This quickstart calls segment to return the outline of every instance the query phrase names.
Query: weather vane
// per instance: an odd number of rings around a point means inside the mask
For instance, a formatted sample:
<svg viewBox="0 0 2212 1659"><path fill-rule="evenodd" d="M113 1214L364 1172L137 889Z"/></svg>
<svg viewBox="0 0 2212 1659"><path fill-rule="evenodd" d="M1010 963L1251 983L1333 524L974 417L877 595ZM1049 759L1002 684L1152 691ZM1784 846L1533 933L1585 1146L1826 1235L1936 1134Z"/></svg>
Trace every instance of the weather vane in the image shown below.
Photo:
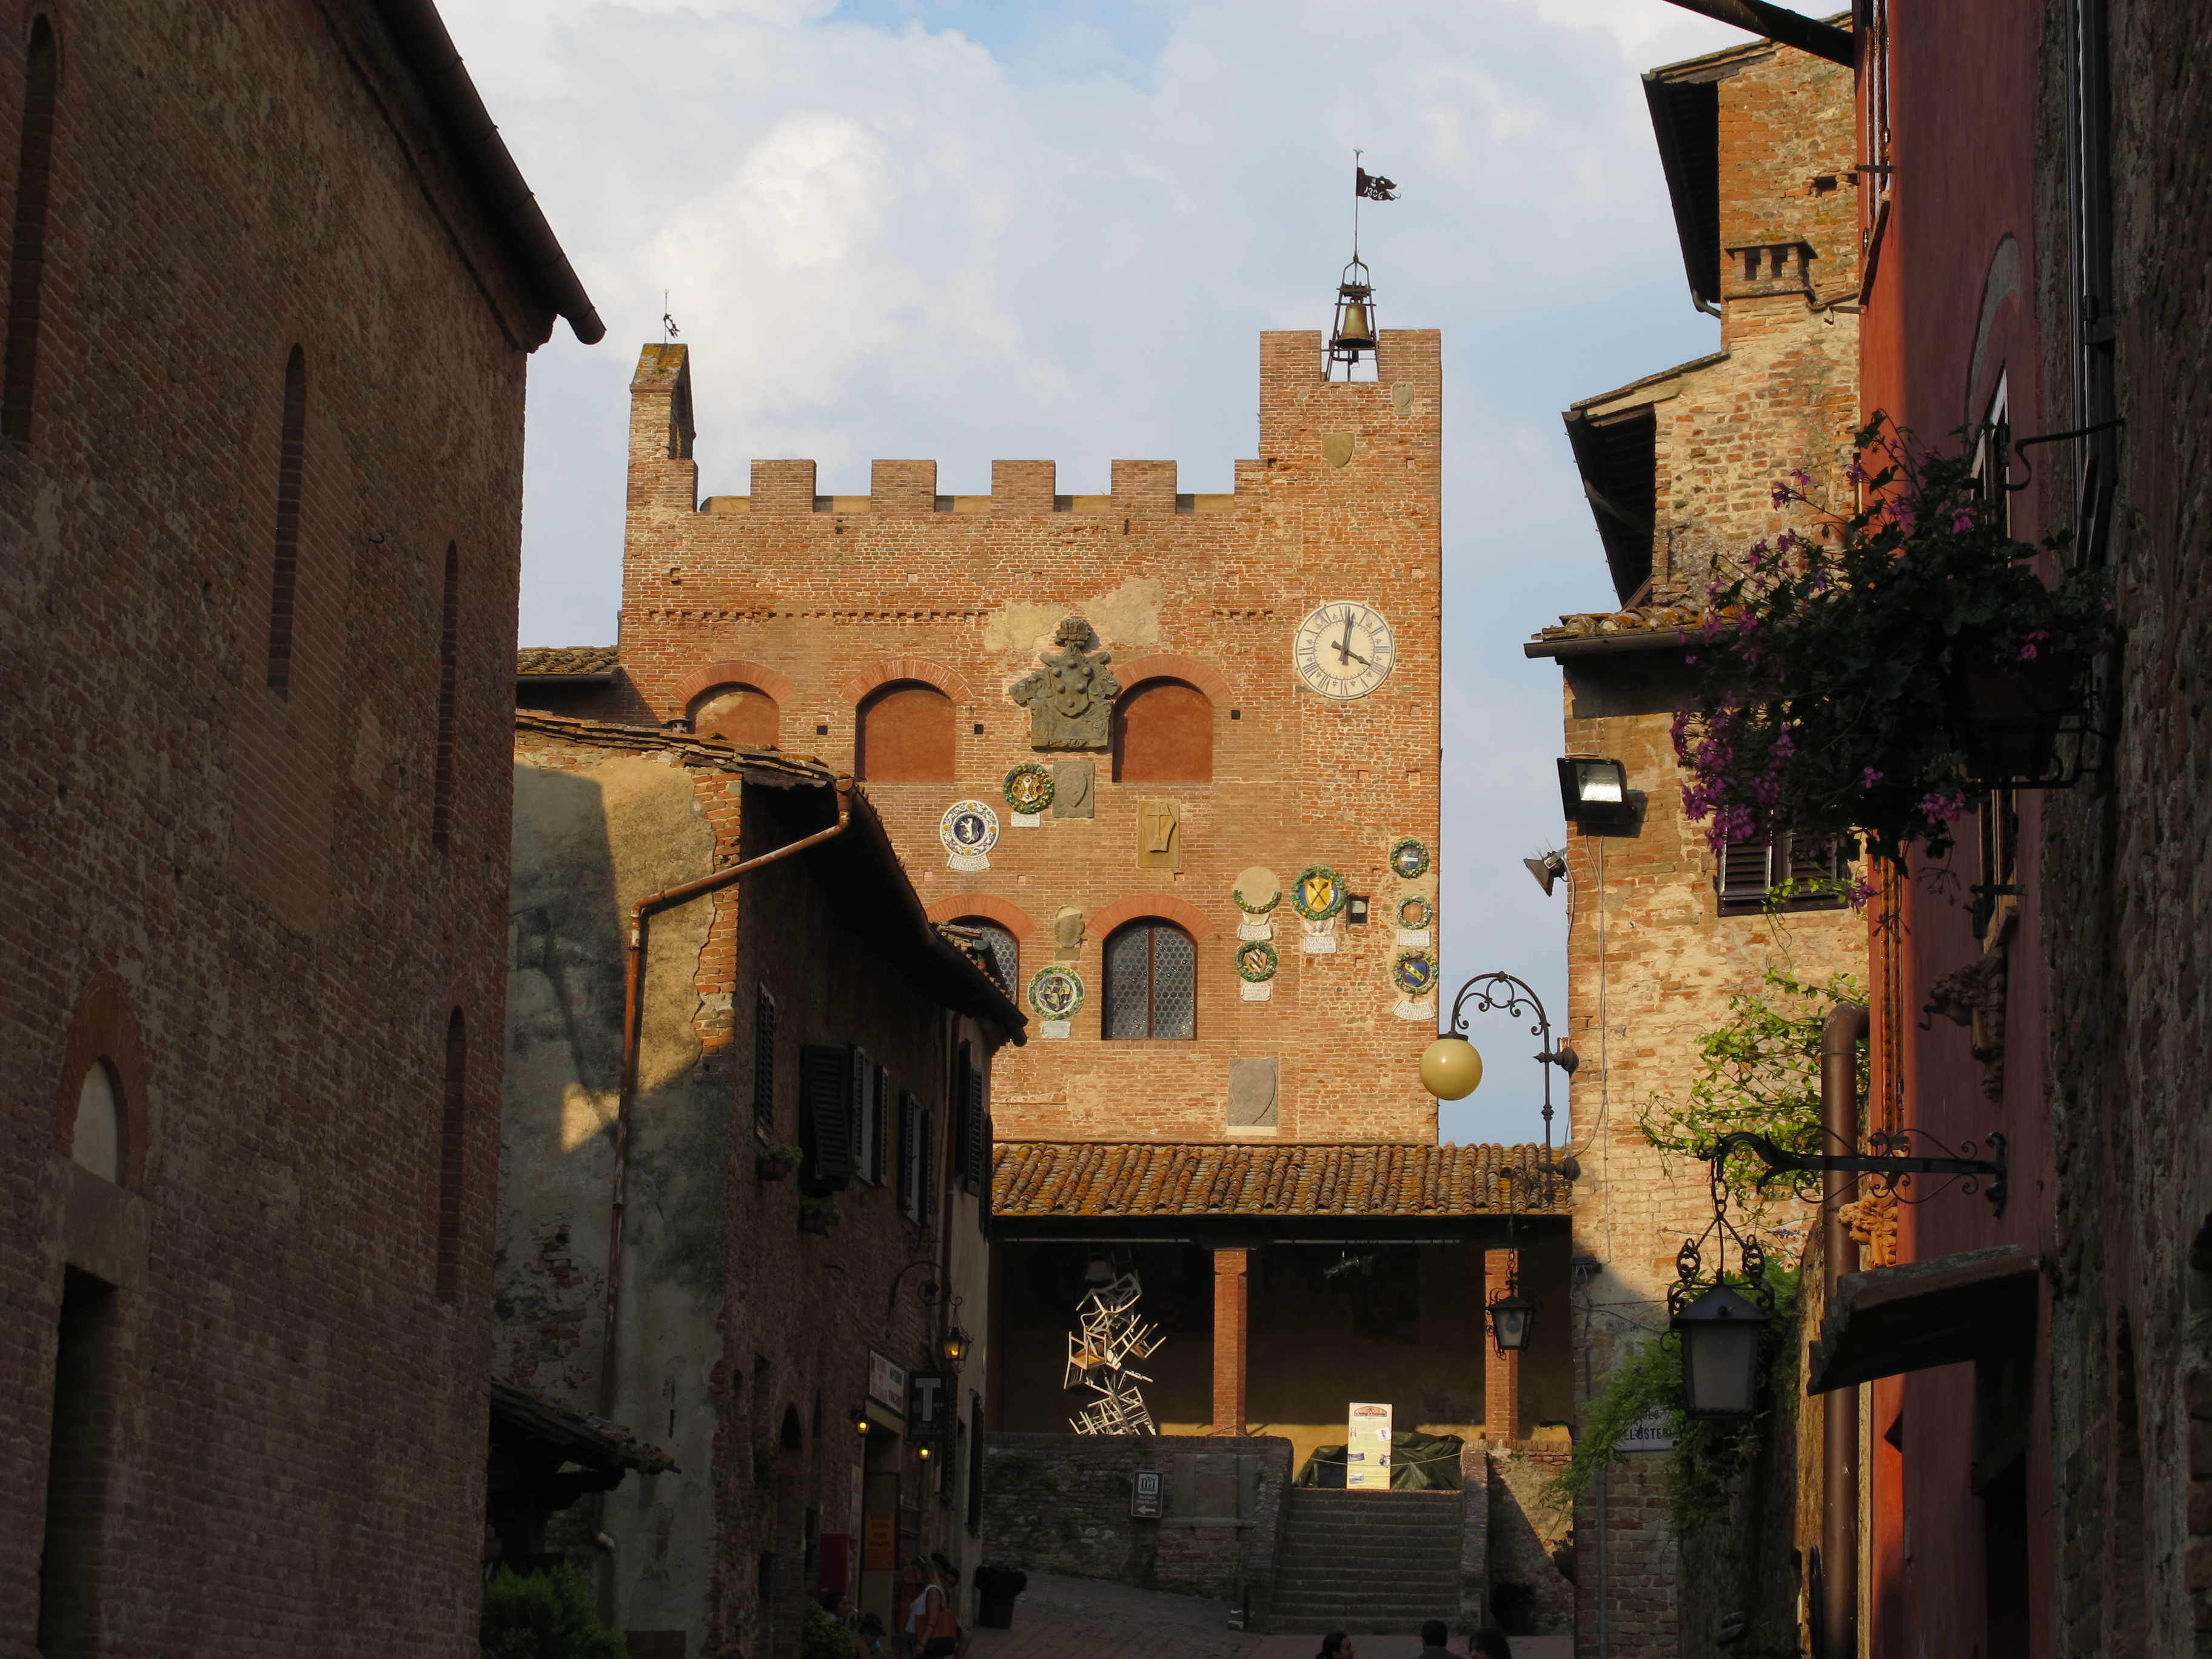
<svg viewBox="0 0 2212 1659"><path fill-rule="evenodd" d="M669 305L669 291L664 289L664 313L661 320L664 330L664 344L672 342L678 337L680 331L672 318Z"/></svg>
<svg viewBox="0 0 2212 1659"><path fill-rule="evenodd" d="M1355 191L1352 259L1341 275L1328 353L1327 368L1332 378L1340 363L1348 381L1364 356L1378 349L1372 314L1373 288L1369 272L1359 254L1360 204L1366 200L1382 202L1398 199L1394 180L1368 173L1361 163L1364 150L1355 149Z"/></svg>

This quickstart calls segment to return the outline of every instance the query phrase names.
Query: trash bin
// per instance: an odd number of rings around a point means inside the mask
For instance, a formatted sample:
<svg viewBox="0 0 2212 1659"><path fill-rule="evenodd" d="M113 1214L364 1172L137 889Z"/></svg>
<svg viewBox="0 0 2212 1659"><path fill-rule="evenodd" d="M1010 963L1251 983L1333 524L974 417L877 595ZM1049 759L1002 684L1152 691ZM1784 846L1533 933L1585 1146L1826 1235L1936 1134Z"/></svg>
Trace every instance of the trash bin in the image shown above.
<svg viewBox="0 0 2212 1659"><path fill-rule="evenodd" d="M1026 1589L1026 1573L1018 1570L985 1565L977 1567L973 1576L978 1595L976 1622L980 1628L1010 1629L1013 1615L1015 1598Z"/></svg>

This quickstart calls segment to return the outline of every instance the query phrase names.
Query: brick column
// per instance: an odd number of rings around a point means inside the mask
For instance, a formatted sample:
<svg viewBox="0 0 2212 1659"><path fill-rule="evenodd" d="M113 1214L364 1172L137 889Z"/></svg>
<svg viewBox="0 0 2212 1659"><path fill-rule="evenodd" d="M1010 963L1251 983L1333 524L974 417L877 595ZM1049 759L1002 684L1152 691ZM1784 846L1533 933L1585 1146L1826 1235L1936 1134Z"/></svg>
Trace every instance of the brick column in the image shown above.
<svg viewBox="0 0 2212 1659"><path fill-rule="evenodd" d="M1521 1421L1520 1353L1499 1353L1485 1314L1483 1347L1486 1437L1494 1444L1522 1437ZM1492 1250L1486 1252L1483 1299L1486 1304L1504 1291L1517 1268L1517 1251Z"/></svg>
<svg viewBox="0 0 2212 1659"><path fill-rule="evenodd" d="M1213 1310L1212 1387L1212 1432L1217 1435L1243 1436L1246 1430L1247 1336L1248 1331L1248 1250L1243 1249L1215 1249L1212 1253L1215 1277Z"/></svg>

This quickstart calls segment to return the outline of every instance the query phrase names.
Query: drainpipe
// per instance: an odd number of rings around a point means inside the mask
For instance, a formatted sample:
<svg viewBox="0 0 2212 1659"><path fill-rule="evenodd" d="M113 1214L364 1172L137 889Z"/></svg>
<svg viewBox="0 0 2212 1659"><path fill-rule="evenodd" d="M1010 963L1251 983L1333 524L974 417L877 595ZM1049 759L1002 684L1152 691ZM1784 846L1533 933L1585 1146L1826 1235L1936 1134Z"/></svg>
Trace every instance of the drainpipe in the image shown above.
<svg viewBox="0 0 2212 1659"><path fill-rule="evenodd" d="M1855 1659L1859 1650L1856 1627L1859 1595L1859 1393L1856 1387L1835 1389L1824 1395L1823 1503L1821 1550L1824 1594L1821 1617L1825 1652L1819 1659ZM1841 1004L1832 1009L1825 1023L1821 1042L1820 1083L1824 1143L1832 1152L1854 1153L1858 1145L1858 1045L1869 1031L1869 1011L1860 1005ZM1857 1268L1856 1248L1839 1212L1854 1197L1856 1176L1832 1169L1823 1176L1824 1287L1831 1306L1839 1279Z"/></svg>
<svg viewBox="0 0 2212 1659"><path fill-rule="evenodd" d="M633 908L628 939L623 1020L623 1045L614 1141L614 1162L599 1414L611 1419L614 1414L629 1129L639 1071L646 963L651 916L732 884L744 875L840 835L849 826L854 780L842 776L836 780L836 819L833 825L769 852L640 899Z"/></svg>

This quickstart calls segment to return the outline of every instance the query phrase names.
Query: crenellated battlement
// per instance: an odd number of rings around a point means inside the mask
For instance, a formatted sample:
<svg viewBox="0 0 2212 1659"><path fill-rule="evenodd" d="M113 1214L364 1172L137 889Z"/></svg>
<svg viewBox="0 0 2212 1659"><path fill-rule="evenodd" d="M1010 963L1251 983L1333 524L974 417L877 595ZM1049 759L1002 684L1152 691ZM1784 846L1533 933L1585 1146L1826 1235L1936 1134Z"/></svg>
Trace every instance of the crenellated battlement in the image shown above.
<svg viewBox="0 0 2212 1659"><path fill-rule="evenodd" d="M1255 509L1271 488L1288 480L1342 480L1352 456L1377 447L1413 460L1431 493L1440 458L1440 336L1435 330L1385 330L1380 337L1378 379L1372 382L1331 381L1322 371L1322 336L1312 331L1265 331L1260 337L1259 393L1260 458L1236 463L1236 488L1226 494L1179 491L1176 461L1117 459L1106 493L1063 492L1052 459L995 459L988 495L940 494L934 459L875 459L867 495L822 494L811 459L754 459L749 493L698 496L688 347L671 342L644 346L631 386L630 455L633 501L662 513L689 510L707 516L812 514L875 517L1099 515L1135 520L1227 515ZM1366 489L1394 487L1361 467Z"/></svg>

